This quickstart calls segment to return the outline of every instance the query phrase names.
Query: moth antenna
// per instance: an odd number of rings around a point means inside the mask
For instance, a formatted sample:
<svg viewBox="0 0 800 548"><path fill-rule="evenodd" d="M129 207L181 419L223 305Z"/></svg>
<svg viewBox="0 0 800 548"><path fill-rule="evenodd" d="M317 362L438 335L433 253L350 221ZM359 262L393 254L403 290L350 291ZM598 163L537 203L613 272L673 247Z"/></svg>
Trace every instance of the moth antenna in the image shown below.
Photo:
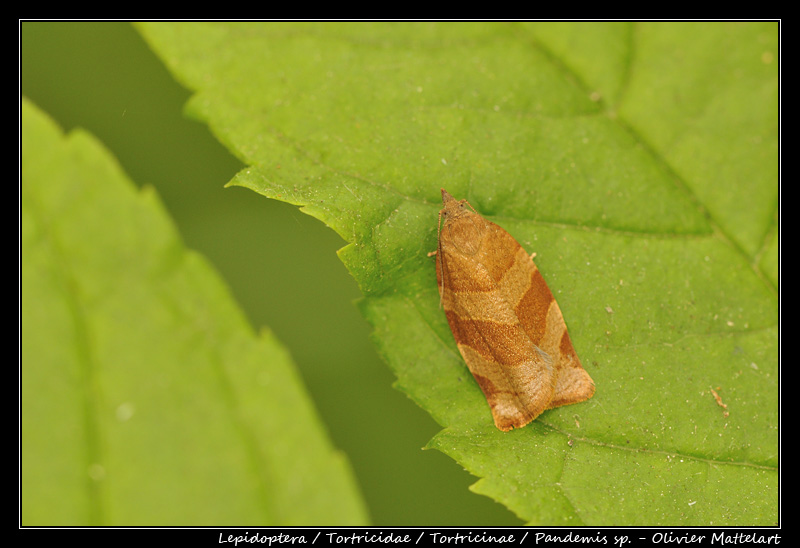
<svg viewBox="0 0 800 548"><path fill-rule="evenodd" d="M465 199L464 199L460 201L460 203L465 204L474 212L477 214L478 214L477 210Z"/></svg>
<svg viewBox="0 0 800 548"><path fill-rule="evenodd" d="M440 310L443 306L443 290L445 279L443 270L444 266L442 259L441 244L441 239L440 235L441 231L441 220L442 210L439 211L437 226L437 249L436 258L437 262L440 262L440 269L441 283L439 288L440 296Z"/></svg>

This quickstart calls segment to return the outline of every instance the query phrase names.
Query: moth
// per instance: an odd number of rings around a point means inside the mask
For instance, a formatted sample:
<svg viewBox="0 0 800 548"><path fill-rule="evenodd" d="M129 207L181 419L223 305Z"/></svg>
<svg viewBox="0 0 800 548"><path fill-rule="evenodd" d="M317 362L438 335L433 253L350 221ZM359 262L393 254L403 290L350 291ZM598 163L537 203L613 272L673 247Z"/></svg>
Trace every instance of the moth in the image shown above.
<svg viewBox="0 0 800 548"><path fill-rule="evenodd" d="M588 400L595 392L594 382L583 368L571 342L560 308L531 257L507 231L479 215L466 200L456 200L442 188L443 207L439 214L438 245L436 254L436 271L441 303L459 350L488 402L496 427L503 431L524 427L547 409Z"/></svg>

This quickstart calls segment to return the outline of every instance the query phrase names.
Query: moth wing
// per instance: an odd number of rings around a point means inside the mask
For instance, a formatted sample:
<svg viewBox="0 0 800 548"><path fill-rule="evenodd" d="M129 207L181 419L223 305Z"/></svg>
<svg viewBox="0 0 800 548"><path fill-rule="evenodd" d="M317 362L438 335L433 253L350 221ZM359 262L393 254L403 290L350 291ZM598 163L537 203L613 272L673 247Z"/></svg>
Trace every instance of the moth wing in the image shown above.
<svg viewBox="0 0 800 548"><path fill-rule="evenodd" d="M542 350L552 360L556 382L554 395L547 409L583 401L594 395L594 382L583 368L571 342L563 316L557 302L532 259L516 240L507 232L494 224L497 241L505 240L503 246L507 248L512 246L509 240L516 245L512 260L498 283L507 299L514 308L515 313L532 343Z"/></svg>
<svg viewBox="0 0 800 548"><path fill-rule="evenodd" d="M445 252L438 255L437 270L445 312L458 347L468 366L488 401L496 426L503 431L524 426L544 411L552 399L555 387L553 361L549 355L532 342L516 316L516 312L492 274L491 264L487 265L480 257Z"/></svg>

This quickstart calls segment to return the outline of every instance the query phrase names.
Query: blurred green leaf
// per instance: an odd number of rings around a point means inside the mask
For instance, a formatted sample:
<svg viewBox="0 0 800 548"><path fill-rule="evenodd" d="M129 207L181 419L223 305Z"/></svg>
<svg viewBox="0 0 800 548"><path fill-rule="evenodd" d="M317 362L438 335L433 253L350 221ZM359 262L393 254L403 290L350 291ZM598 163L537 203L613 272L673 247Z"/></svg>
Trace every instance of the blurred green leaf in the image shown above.
<svg viewBox="0 0 800 548"><path fill-rule="evenodd" d="M222 282L202 257L185 249L152 189L137 191L105 149L89 134L78 130L66 136L33 105L23 99L21 119L21 525L118 525L363 524L367 519L347 461L332 449L285 350L270 332L253 333Z"/></svg>
<svg viewBox="0 0 800 548"><path fill-rule="evenodd" d="M147 23L138 28L178 79L194 93L187 111L204 122L248 166L231 183L300 206L351 242L339 254L366 296L360 307L374 327L374 339L398 378L397 385L445 428L430 442L481 478L472 489L497 499L531 524L768 525L778 521L778 65L777 23L535 23L335 23ZM598 389L587 403L551 410L530 426L510 433L496 431L484 399L458 354L440 308L430 251L435 249L439 189L443 187L510 231L536 258L564 313L575 346Z"/></svg>

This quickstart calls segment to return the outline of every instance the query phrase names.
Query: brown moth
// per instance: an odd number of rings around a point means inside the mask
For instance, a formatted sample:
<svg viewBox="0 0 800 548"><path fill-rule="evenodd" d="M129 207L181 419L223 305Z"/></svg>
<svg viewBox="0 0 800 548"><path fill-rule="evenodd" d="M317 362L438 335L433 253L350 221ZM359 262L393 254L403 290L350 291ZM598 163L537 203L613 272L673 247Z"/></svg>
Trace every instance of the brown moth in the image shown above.
<svg viewBox="0 0 800 548"><path fill-rule="evenodd" d="M547 409L583 401L594 395L594 383L581 364L571 342L559 307L531 257L508 232L479 215L465 200L457 201L442 188L443 209L439 213L439 235L436 256L436 270L441 302L459 350L488 401L497 428L506 431L526 425Z"/></svg>

